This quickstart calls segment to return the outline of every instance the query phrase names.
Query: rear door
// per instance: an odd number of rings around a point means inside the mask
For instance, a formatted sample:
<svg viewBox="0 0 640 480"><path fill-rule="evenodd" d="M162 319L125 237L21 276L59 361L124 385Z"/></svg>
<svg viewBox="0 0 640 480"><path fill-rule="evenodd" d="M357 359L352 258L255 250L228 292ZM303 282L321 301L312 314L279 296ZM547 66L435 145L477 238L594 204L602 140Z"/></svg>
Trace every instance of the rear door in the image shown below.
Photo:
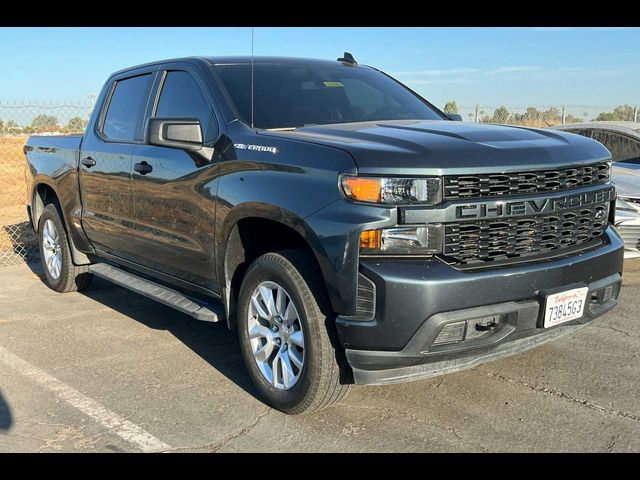
<svg viewBox="0 0 640 480"><path fill-rule="evenodd" d="M80 157L81 181L81 192L83 204L83 227L87 235L97 249L110 254L133 261L137 261L137 252L131 238L134 224L131 187L132 155L135 145L142 142L142 125L148 106L151 89L156 71L143 71L132 74L115 77L112 81L103 102L101 113L94 129L87 130Z"/></svg>
<svg viewBox="0 0 640 480"><path fill-rule="evenodd" d="M217 187L217 165L216 161L208 162L183 150L149 145L139 145L134 148L133 195L137 252L143 264L165 274L217 291L214 256L215 195ZM164 70L158 89L157 103L151 117L183 117L200 119L205 144L213 145L219 136L219 129L213 111L214 102L203 78L197 69L184 65ZM141 174L135 166L145 164L151 167L151 172Z"/></svg>

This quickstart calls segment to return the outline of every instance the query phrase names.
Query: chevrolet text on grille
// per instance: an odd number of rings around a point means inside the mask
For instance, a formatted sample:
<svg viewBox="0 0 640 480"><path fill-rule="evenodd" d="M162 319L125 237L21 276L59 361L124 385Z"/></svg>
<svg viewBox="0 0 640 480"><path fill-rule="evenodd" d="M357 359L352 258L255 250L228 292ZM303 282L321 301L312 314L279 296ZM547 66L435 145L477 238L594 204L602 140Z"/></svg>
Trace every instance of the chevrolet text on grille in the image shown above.
<svg viewBox="0 0 640 480"><path fill-rule="evenodd" d="M456 206L456 218L461 219L494 218L547 213L572 208L606 202L613 200L615 194L613 188L610 187L593 192L587 192L579 193L559 198L536 199L515 201L499 201Z"/></svg>

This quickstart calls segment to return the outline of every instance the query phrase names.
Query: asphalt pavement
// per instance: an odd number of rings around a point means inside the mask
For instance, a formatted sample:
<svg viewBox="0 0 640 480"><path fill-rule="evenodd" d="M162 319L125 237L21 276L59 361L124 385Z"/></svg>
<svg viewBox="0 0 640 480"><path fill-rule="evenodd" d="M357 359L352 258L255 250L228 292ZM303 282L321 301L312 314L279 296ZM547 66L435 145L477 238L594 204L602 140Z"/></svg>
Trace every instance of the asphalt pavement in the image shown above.
<svg viewBox="0 0 640 480"><path fill-rule="evenodd" d="M243 366L235 334L222 325L199 322L171 309L103 281L97 281L85 292L60 295L45 287L35 266L0 267L0 452L101 452L142 451L249 452L355 452L388 451L407 452L562 451L615 452L640 450L640 259L626 261L620 306L582 330L528 352L457 373L412 383L377 387L355 386L344 400L327 410L302 416L287 416L264 405L257 397Z"/></svg>

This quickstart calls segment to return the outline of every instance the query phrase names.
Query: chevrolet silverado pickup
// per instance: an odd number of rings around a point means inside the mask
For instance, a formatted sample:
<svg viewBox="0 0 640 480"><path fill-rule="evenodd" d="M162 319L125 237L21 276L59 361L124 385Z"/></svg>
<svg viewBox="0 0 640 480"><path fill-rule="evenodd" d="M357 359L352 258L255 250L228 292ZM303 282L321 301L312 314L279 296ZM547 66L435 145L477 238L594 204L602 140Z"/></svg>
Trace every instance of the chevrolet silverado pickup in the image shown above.
<svg viewBox="0 0 640 480"><path fill-rule="evenodd" d="M616 194L611 179L610 151L594 140L565 132L462 122L460 117L444 113L410 89L376 68L360 65L347 53L336 61L267 57L200 57L160 61L119 71L107 79L83 136L31 136L25 148L30 175L27 211L38 234L46 284L59 293L85 289L96 275L204 321L221 321L237 332L246 370L266 403L290 414L316 410L342 399L351 384L384 384L430 377L521 352L581 328L616 305L621 285L623 243L612 226Z"/></svg>

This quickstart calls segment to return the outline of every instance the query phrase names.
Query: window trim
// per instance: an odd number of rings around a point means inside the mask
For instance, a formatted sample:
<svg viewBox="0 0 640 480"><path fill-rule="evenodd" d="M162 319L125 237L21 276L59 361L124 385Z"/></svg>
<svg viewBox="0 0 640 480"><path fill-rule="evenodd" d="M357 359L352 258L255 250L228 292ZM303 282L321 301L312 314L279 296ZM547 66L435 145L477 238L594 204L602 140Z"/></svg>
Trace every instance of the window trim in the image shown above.
<svg viewBox="0 0 640 480"><path fill-rule="evenodd" d="M153 118L157 116L157 111L159 104L161 94L165 84L166 79L170 70L163 68L160 72L158 83L154 93L154 100L152 108L150 114L150 118Z"/></svg>
<svg viewBox="0 0 640 480"><path fill-rule="evenodd" d="M157 74L157 70L148 70L129 75L133 72L127 72L127 74L112 79L109 90L102 107L95 132L104 142L111 143L129 144L136 145L144 143L144 139L119 139L107 136L104 130L107 115L118 83L124 81L143 76L150 76L149 82L150 82L149 90L146 96L145 107L142 113L142 124L143 128L146 120L150 97L153 93L153 89ZM135 135L137 135L141 132L136 132Z"/></svg>
<svg viewBox="0 0 640 480"><path fill-rule="evenodd" d="M160 78L157 87L153 93L155 98L148 118L155 118L157 115L157 111L164 86L169 73L174 72L183 72L191 76L200 92L201 95L207 103L213 123L211 127L215 127L217 134L214 138L206 138L206 132L203 132L204 141L204 145L207 146L216 142L222 133L217 117L214 103L207 93L207 89L203 87L203 81L199 78L198 74L188 67L183 65L165 65L159 70Z"/></svg>

